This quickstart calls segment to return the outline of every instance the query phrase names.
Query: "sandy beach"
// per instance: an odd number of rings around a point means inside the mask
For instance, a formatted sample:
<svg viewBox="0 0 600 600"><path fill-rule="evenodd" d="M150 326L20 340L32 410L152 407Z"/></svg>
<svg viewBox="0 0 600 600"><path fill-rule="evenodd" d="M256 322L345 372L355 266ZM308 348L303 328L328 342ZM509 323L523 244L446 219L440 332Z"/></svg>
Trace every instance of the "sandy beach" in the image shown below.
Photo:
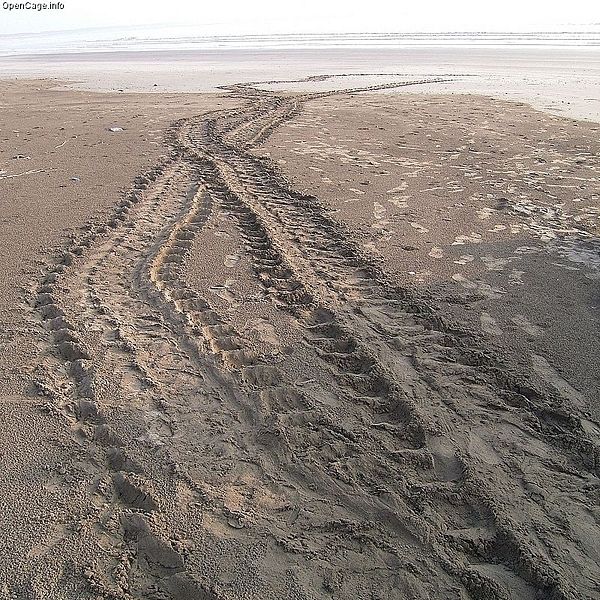
<svg viewBox="0 0 600 600"><path fill-rule="evenodd" d="M95 91L134 92L216 92L221 85L279 80L298 80L317 75L362 73L371 75L374 85L380 74L403 74L416 79L424 76L445 77L448 81L406 89L402 88L390 89L386 93L418 93L477 94L524 102L544 111L573 118L600 122L600 103L597 92L600 81L600 54L592 47L431 47L395 48L218 49L194 50L73 52L59 54L0 56L0 77L56 78L70 81L73 88ZM300 91L315 91L316 83L301 82L282 86ZM337 82L327 81L324 88L329 89Z"/></svg>
<svg viewBox="0 0 600 600"><path fill-rule="evenodd" d="M292 53L231 60L170 55L154 69L146 56L99 55L0 59L0 299L0 510L0 598L201 600L274 599L587 599L600 598L599 507L600 424L600 236L598 54L506 52L503 64L488 50L448 52L446 65L430 49L377 55L347 53Z"/></svg>

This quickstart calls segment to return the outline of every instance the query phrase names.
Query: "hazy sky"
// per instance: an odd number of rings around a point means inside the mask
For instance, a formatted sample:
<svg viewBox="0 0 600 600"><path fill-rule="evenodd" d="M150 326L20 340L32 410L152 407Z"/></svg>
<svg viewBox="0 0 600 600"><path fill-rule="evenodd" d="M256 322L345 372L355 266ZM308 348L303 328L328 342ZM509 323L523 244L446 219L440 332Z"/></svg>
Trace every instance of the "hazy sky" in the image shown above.
<svg viewBox="0 0 600 600"><path fill-rule="evenodd" d="M506 0L492 2L484 0L352 0L227 0L204 1L200 0L63 0L65 10L8 10L3 8L4 0L0 0L0 33L36 32L91 27L168 24L181 24L198 27L198 33L262 33L317 32L453 31L462 30L479 31L555 29L563 25L600 23L600 0ZM9 0L15 4L22 0ZM34 0L40 2L51 0Z"/></svg>

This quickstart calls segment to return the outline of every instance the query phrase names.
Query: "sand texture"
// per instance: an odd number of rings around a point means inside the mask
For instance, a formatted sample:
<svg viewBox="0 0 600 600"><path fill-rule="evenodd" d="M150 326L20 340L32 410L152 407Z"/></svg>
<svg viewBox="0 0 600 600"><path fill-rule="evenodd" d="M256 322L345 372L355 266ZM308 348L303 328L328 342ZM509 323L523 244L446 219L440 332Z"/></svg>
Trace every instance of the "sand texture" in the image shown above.
<svg viewBox="0 0 600 600"><path fill-rule="evenodd" d="M398 86L415 89L444 83L444 77L417 77L397 82L308 92L274 91L275 83L230 85L221 95L107 95L49 90L41 84L4 84L13 120L2 114L2 210L5 333L0 428L2 439L0 598L199 600L278 599L591 599L600 597L598 353L599 349L598 126L547 115L522 104L470 96L385 95ZM81 150L55 155L59 143L77 133ZM69 114L69 137L58 128ZM104 145L92 152L85 145L101 139Z"/></svg>

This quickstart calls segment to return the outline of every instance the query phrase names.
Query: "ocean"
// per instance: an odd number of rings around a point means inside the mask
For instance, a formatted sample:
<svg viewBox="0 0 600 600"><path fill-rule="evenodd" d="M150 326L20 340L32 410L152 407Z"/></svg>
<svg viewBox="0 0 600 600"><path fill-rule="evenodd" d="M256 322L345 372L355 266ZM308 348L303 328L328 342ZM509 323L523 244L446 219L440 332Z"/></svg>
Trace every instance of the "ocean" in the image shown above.
<svg viewBox="0 0 600 600"><path fill-rule="evenodd" d="M572 28L560 31L502 32L411 32L371 33L367 32L341 33L241 34L237 35L207 34L197 28L187 27L116 27L37 33L0 35L0 55L7 56L95 52L223 49L360 48L448 47L484 47L541 48L545 47L572 48L598 48L600 44L600 25L596 24L580 28Z"/></svg>

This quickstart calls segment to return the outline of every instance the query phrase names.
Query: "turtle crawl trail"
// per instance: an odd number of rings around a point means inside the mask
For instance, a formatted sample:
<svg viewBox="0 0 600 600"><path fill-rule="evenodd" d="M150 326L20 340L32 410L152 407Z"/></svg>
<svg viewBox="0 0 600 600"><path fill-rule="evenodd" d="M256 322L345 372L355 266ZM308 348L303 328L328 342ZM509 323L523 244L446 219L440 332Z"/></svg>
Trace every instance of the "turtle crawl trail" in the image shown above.
<svg viewBox="0 0 600 600"><path fill-rule="evenodd" d="M229 87L241 106L175 122L168 136L169 154L156 168L140 177L107 223L90 223L47 268L35 291L36 315L49 335L35 383L49 410L59 411L72 432L90 501L76 528L63 531L61 544L77 551L86 567L62 576L82 578L81 597L153 599L330 598L427 598L554 599L599 598L597 537L598 428L565 399L536 388L485 350L478 338L446 321L425 298L393 286L378 265L352 242L352 235L314 196L294 190L271 162L252 153L279 125L295 117L312 98L442 81L429 79L315 94L277 94L250 84ZM246 330L187 274L191 255L211 219L223 219L250 269L255 300L272 312L274 329L294 342L274 353Z"/></svg>

